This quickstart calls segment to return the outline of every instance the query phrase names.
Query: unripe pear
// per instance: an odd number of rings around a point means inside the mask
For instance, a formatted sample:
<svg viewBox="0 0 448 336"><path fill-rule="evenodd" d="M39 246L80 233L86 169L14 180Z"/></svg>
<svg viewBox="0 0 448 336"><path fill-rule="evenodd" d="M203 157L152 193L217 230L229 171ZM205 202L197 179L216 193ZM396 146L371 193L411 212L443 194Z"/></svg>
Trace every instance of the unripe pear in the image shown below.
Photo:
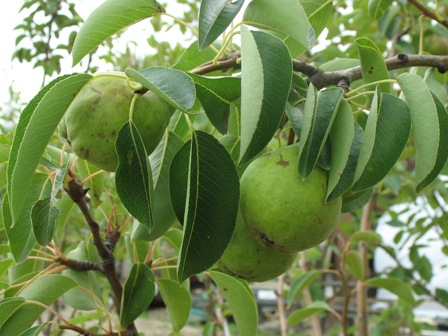
<svg viewBox="0 0 448 336"><path fill-rule="evenodd" d="M327 238L337 225L343 199L339 198L329 203L325 203L328 177L325 171L317 167L313 171L310 176L303 181L298 172L298 144L284 147L261 156L254 160L247 168L241 178L240 185L240 203L242 215L250 233L257 242L267 247L280 252L289 253L301 251L310 248L319 244Z"/></svg>
<svg viewBox="0 0 448 336"><path fill-rule="evenodd" d="M136 93L128 86L126 74L118 72L97 74L80 90L67 110L59 127L60 134L67 139L76 154L81 158L89 161L99 168L109 171L115 171L119 162L115 149L115 143L119 130L129 118L129 112L132 99ZM168 124L174 108L152 92L148 91L137 98L133 110L132 119L142 137L147 153L151 153L156 147L160 141Z"/></svg>
<svg viewBox="0 0 448 336"><path fill-rule="evenodd" d="M240 213L238 213L235 229L229 244L218 262L218 267L223 271L227 273L244 279L248 281L261 282L275 278L287 271L296 259L297 253L285 254L287 253L281 253L263 246L254 241L250 235Z"/></svg>

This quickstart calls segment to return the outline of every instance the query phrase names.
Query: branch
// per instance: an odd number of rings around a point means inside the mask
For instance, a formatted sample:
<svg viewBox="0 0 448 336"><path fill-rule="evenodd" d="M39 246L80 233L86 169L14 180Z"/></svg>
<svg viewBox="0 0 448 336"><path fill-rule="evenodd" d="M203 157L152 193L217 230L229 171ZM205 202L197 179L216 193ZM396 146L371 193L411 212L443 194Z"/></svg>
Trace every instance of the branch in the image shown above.
<svg viewBox="0 0 448 336"><path fill-rule="evenodd" d="M121 284L117 273L113 251L121 233L117 230L106 233L106 241L103 241L98 223L94 219L91 213L86 200L87 189L84 189L81 181L77 180L72 171L69 171L69 179L66 187L66 191L71 198L77 205L83 214L87 222L92 233L94 244L102 261L98 270L106 277L112 289L116 308L119 314L121 303L123 288ZM138 335L135 325L132 322L126 329L128 335Z"/></svg>
<svg viewBox="0 0 448 336"><path fill-rule="evenodd" d="M423 15L432 19L439 23L447 28L448 28L448 20L440 18L437 14L416 0L408 0L409 4L410 3L421 11Z"/></svg>
<svg viewBox="0 0 448 336"><path fill-rule="evenodd" d="M71 330L76 332L81 335L86 336L133 336L138 335L130 331L123 331L118 333L114 332L108 333L99 334L97 333L91 332L88 330L72 324L67 324L69 325L59 325L58 328L62 330Z"/></svg>
<svg viewBox="0 0 448 336"><path fill-rule="evenodd" d="M302 73L308 77L308 81L313 84L319 89L334 85L341 86L347 89L351 82L362 78L362 71L360 66L355 67L338 71L326 72L319 68L305 62L298 60L293 60L293 70ZM415 66L419 67L422 66L436 68L440 73L444 73L448 71L448 56L428 55L399 54L395 56L387 59L386 58L385 63L388 70L392 70ZM222 58L216 66L212 61L203 64L190 71L192 73L202 75L219 70L237 69L241 68L240 59L241 55L240 52L234 52Z"/></svg>

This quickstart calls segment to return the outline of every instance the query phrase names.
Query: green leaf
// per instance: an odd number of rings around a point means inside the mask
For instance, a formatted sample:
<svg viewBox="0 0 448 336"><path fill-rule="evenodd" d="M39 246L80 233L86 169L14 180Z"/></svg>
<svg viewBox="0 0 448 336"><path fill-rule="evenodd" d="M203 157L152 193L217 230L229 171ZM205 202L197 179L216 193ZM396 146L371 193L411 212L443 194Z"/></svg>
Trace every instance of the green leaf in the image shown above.
<svg viewBox="0 0 448 336"><path fill-rule="evenodd" d="M327 198L327 202L330 202L348 191L352 185L355 177L355 173L359 158L364 136L364 132L362 128L355 122L353 125L354 129L354 135L352 143L350 149L348 158L344 169L342 174L339 179L338 183L335 187L331 193ZM340 131L337 127L333 131L337 132ZM338 156L336 156L335 160L339 160ZM337 139L336 143L341 140ZM350 134L352 132L346 131ZM332 146L333 148L333 141Z"/></svg>
<svg viewBox="0 0 448 336"><path fill-rule="evenodd" d="M243 15L243 23L265 30L272 30L289 36L306 48L309 46L308 38L309 26L309 22L304 9L298 0L278 0L274 1L266 0L254 0L249 3Z"/></svg>
<svg viewBox="0 0 448 336"><path fill-rule="evenodd" d="M342 88L332 88L318 92L313 85L310 85L309 94L305 103L302 131L300 136L299 155L299 173L303 179L307 178L311 173L315 166L329 136L330 130L336 115L343 93Z"/></svg>
<svg viewBox="0 0 448 336"><path fill-rule="evenodd" d="M341 179L343 176L344 171L349 161L350 154L354 140L355 134L355 129L352 109L346 100L342 99L339 106L330 132L331 146L331 161L328 182L326 199L328 200L330 195L335 196L333 192L338 184L341 183Z"/></svg>
<svg viewBox="0 0 448 336"><path fill-rule="evenodd" d="M401 280L400 279L387 277L388 278L380 278L376 277L376 278L367 279L366 284L367 286L383 288L392 293L396 295L401 299L412 305L416 304L411 288L408 284Z"/></svg>
<svg viewBox="0 0 448 336"><path fill-rule="evenodd" d="M345 256L345 268L352 274L353 274L356 279L360 281L363 281L365 277L365 271L363 263L361 256L358 251L354 251L352 250L347 252Z"/></svg>
<svg viewBox="0 0 448 336"><path fill-rule="evenodd" d="M172 163L170 173L170 181L179 181L170 184L170 190L176 214L180 214L184 229L184 236L178 261L178 279L180 283L190 276L203 271L210 267L220 258L232 235L237 215L239 199L239 178L233 161L226 149L211 135L201 131L193 132L193 137L176 155Z"/></svg>
<svg viewBox="0 0 448 336"><path fill-rule="evenodd" d="M351 212L357 210L361 208L369 201L371 197L373 192L373 188L371 188L358 192L349 192L345 194L344 194L342 207L341 212Z"/></svg>
<svg viewBox="0 0 448 336"><path fill-rule="evenodd" d="M349 241L353 244L360 242L365 242L369 245L373 247L381 243L382 241L382 237L377 233L373 231L358 231L351 236Z"/></svg>
<svg viewBox="0 0 448 336"><path fill-rule="evenodd" d="M257 335L258 319L258 310L254 295L252 291L244 280L239 279L219 271L211 270L209 273L210 277L214 280L228 304L240 335Z"/></svg>
<svg viewBox="0 0 448 336"><path fill-rule="evenodd" d="M355 174L355 183L353 187L353 191L361 191L373 186L382 180L393 167L400 157L406 145L409 138L411 127L411 119L409 109L405 103L400 99L394 96L387 94L382 94L377 90L373 100L372 106L368 117L365 132L364 142L361 148L361 152L358 165Z"/></svg>
<svg viewBox="0 0 448 336"><path fill-rule="evenodd" d="M290 291L289 291L287 300L288 302L288 307L291 307L295 300L300 296L304 289L310 286L312 282L321 277L324 272L321 270L311 270L299 276L298 278L294 279L294 282L292 283Z"/></svg>
<svg viewBox="0 0 448 336"><path fill-rule="evenodd" d="M432 93L433 98L436 106L439 120L439 131L440 137L436 161L434 166L432 170L426 177L417 187L417 191L419 191L433 182L443 170L447 162L448 156L448 113L446 109L442 103L436 95Z"/></svg>
<svg viewBox="0 0 448 336"><path fill-rule="evenodd" d="M151 169L143 141L139 133L137 128L131 120L123 125L118 134L115 145L119 163L115 177L115 181L117 193L125 208L143 225L148 229L153 228L153 212L152 208L153 196L152 176Z"/></svg>
<svg viewBox="0 0 448 336"><path fill-rule="evenodd" d="M193 106L196 98L196 92L193 80L188 75L182 71L164 67L154 66L137 72L136 70L129 68L125 70L126 75L139 82L146 88L152 91L167 102L176 108L185 112Z"/></svg>
<svg viewBox="0 0 448 336"><path fill-rule="evenodd" d="M286 112L290 123L293 130L298 137L300 137L302 127L303 123L303 114L302 110L298 107L293 107L291 104L287 103L286 108Z"/></svg>
<svg viewBox="0 0 448 336"><path fill-rule="evenodd" d="M153 199L153 212L154 226L150 232L143 226L137 223L137 227L133 231L131 235L131 241L138 240L152 241L162 236L176 220L176 216L171 203L169 188L169 170L173 159L175 155L183 145L185 143L174 133L167 130L158 146L150 156L149 159L151 164L152 170L154 190Z"/></svg>
<svg viewBox="0 0 448 336"><path fill-rule="evenodd" d="M84 310L94 310L98 307L98 303L95 299L93 292L97 297L101 297L99 285L99 278L95 272L78 271L71 269L66 269L61 273L66 276L77 282L77 287L71 289L64 294L64 302L75 309ZM67 253L68 258L79 261L94 261L89 258L85 242L81 241L76 248ZM83 287L89 291L86 291L78 287Z"/></svg>
<svg viewBox="0 0 448 336"><path fill-rule="evenodd" d="M18 218L14 226L11 213L8 194L6 194L3 200L2 212L3 216L3 221L5 225L6 234L10 245L11 252L16 262L24 261L33 248L36 242L32 229L32 225L29 210L38 200L41 195L48 195L51 191L48 175L38 173L34 175L26 193L24 203L23 209L19 214Z"/></svg>
<svg viewBox="0 0 448 336"><path fill-rule="evenodd" d="M430 181L439 160L442 135L440 134L441 126L446 124L446 117L442 117L442 120L439 119L439 109L429 89L421 77L410 73L402 73L397 79L401 87L410 110L413 124L414 141L416 149L416 170L417 190L419 191L425 187Z"/></svg>
<svg viewBox="0 0 448 336"><path fill-rule="evenodd" d="M14 314L14 312L20 308L25 302L25 298L16 297L18 298L5 298L0 301L0 330L2 326L7 320L8 320L10 316Z"/></svg>
<svg viewBox="0 0 448 336"><path fill-rule="evenodd" d="M187 322L190 312L192 304L190 295L188 291L182 286L178 283L172 280L159 278L157 280L157 286L160 291L161 295L170 315L170 318L174 333L180 331Z"/></svg>
<svg viewBox="0 0 448 336"><path fill-rule="evenodd" d="M203 50L199 50L198 41L194 41L188 48L187 47L172 68L175 69L185 71L190 71L198 66L210 61L217 55L213 50L214 49L208 48Z"/></svg>
<svg viewBox="0 0 448 336"><path fill-rule="evenodd" d="M129 325L145 311L147 310L155 294L155 279L150 268L146 264L140 263L134 264L124 285L120 313L120 324L122 328L126 328Z"/></svg>
<svg viewBox="0 0 448 336"><path fill-rule="evenodd" d="M361 67L363 79L364 84L375 82L380 80L389 79L389 75L388 70L384 62L384 59L380 51L376 45L370 40L363 37L356 39L356 44L360 58L361 63ZM389 93L391 87L390 83L380 83L379 86L381 92Z"/></svg>
<svg viewBox="0 0 448 336"><path fill-rule="evenodd" d="M334 6L332 1L324 0L300 0L300 3L303 7L305 11L309 21L314 30L316 39L324 29L327 25L328 21L332 14Z"/></svg>
<svg viewBox="0 0 448 336"><path fill-rule="evenodd" d="M8 195L11 208L12 219L16 220L23 207L28 190L32 177L44 151L63 115L77 93L82 87L91 77L91 75L85 74L76 74L59 77L46 86L34 97L21 114L13 139L7 173L8 181Z"/></svg>
<svg viewBox="0 0 448 336"><path fill-rule="evenodd" d="M435 291L435 296L442 302L446 305L448 305L448 291L441 288L436 288Z"/></svg>
<svg viewBox="0 0 448 336"><path fill-rule="evenodd" d="M371 17L377 20L381 17L392 4L394 2L391 0L369 0L368 6L368 10Z"/></svg>
<svg viewBox="0 0 448 336"><path fill-rule="evenodd" d="M20 297L26 299L27 303L19 307L8 319L0 329L0 335L17 335L31 327L31 325L35 322L45 309L32 303L31 301L36 301L48 306L70 289L76 286L76 282L62 275L52 274L38 277L20 292Z"/></svg>
<svg viewBox="0 0 448 336"><path fill-rule="evenodd" d="M112 36L127 27L153 15L165 12L164 8L156 0L130 0L126 1L118 0L107 0L93 11L83 24L75 39L73 47L73 66L80 62L82 58L91 52L103 42Z"/></svg>
<svg viewBox="0 0 448 336"><path fill-rule="evenodd" d="M46 322L44 323L28 329L21 333L19 336L40 336L42 331L50 322Z"/></svg>
<svg viewBox="0 0 448 336"><path fill-rule="evenodd" d="M2 278L11 266L15 263L13 259L8 258L6 259L0 260L0 278Z"/></svg>
<svg viewBox="0 0 448 336"><path fill-rule="evenodd" d="M231 106L241 95L241 79L234 77L208 77L190 74L196 85L197 95L208 118L215 128L223 134L227 133L230 110Z"/></svg>
<svg viewBox="0 0 448 336"><path fill-rule="evenodd" d="M43 199L36 202L32 208L31 213L31 218L33 229L34 235L38 243L43 246L47 245L52 241L55 228L55 223L57 218L59 214L59 210L51 204L51 197L47 197Z"/></svg>
<svg viewBox="0 0 448 336"><path fill-rule="evenodd" d="M326 303L322 301L316 301L302 309L297 310L292 312L288 317L287 322L289 326L293 326L310 317L311 316L321 312L329 310L330 308L327 303Z"/></svg>
<svg viewBox="0 0 448 336"><path fill-rule="evenodd" d="M233 20L240 10L245 0L227 1L229 0L203 0L201 3L199 17L199 48L204 49L215 41L224 31Z"/></svg>
<svg viewBox="0 0 448 336"><path fill-rule="evenodd" d="M278 127L284 113L292 79L292 61L287 48L281 40L269 34L259 31L251 31L244 26L241 28L242 42L241 53L242 57L241 100L241 137L240 164L247 162L256 155L268 144Z"/></svg>

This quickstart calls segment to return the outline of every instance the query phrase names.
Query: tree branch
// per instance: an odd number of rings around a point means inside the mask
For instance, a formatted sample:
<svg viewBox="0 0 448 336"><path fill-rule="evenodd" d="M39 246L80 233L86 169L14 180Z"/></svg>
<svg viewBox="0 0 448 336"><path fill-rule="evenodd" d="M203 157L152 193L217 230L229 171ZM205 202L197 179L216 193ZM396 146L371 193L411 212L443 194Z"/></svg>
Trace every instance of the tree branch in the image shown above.
<svg viewBox="0 0 448 336"><path fill-rule="evenodd" d="M439 23L447 28L448 28L448 20L440 18L437 14L416 0L408 0L408 2L421 11L423 15L430 18Z"/></svg>
<svg viewBox="0 0 448 336"><path fill-rule="evenodd" d="M84 189L81 181L77 180L72 171L69 171L69 179L67 184L66 191L71 198L77 205L83 214L87 222L92 233L94 244L102 261L100 267L97 268L107 279L112 289L115 305L118 313L120 313L120 309L123 289L118 276L115 264L115 259L113 253L116 244L120 236L120 232L117 229L106 233L106 241L103 241L98 223L94 219L87 204L86 197L88 190ZM127 335L131 336L136 335L139 335L135 326L132 322L126 329Z"/></svg>
<svg viewBox="0 0 448 336"><path fill-rule="evenodd" d="M308 77L308 81L313 84L319 89L330 86L335 85L341 86L347 89L351 82L362 78L362 71L360 66L337 71L326 72L321 69L310 64L299 60L293 60L293 70L302 73ZM388 70L392 70L415 66L420 67L422 66L436 68L440 73L444 73L448 71L448 56L403 54L399 54L395 56L387 59L386 58L385 63ZM192 73L202 75L219 70L238 69L241 67L240 62L241 52L234 52L221 59L218 65L213 64L211 61L203 64L190 71Z"/></svg>

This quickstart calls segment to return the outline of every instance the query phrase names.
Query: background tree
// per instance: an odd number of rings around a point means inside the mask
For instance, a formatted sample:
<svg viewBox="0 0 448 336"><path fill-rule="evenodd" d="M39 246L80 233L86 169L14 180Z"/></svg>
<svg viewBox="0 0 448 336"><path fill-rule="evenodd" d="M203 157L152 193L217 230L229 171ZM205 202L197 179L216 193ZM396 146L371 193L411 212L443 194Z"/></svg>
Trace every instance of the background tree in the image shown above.
<svg viewBox="0 0 448 336"><path fill-rule="evenodd" d="M421 243L430 229L438 233L437 245L447 255L446 187L443 175L448 155L448 127L446 77L448 57L443 49L447 38L446 3L442 1L355 1L254 0L250 1L177 1L186 7L183 18L175 17L157 1L129 1L107 0L82 23L73 4L63 1L27 1L23 7L33 9L22 26L18 42L32 40L32 48L19 48L15 56L43 68L45 78L61 71L57 49L71 51L74 65L85 61L86 73L63 75L48 83L24 109L14 131L1 137L2 234L6 242L0 247L8 257L1 261L3 298L0 304L0 333L32 335L70 330L89 335L138 335L134 321L143 314L153 298L156 284L171 315L174 333L180 333L187 320L191 305L187 279L196 275L211 280L219 305L225 300L241 335L256 335L258 315L254 297L246 281L215 268L233 235L240 201L240 176L262 154L296 143L297 176L306 181L313 171L323 169L329 177L321 203L341 201L343 214L338 227L327 243L301 252L286 275L281 276L278 285L280 320L284 336L288 333L287 327L311 321L314 335L329 333L324 316L335 316L341 334L397 334L403 325L418 331L421 327L411 315L422 293L448 306L447 290L430 286L434 271ZM147 41L157 52L140 60L131 53L131 43L123 56L110 51L101 57L123 73L90 74L98 69L89 66L99 45L106 43L112 46L114 37L127 27L149 17L156 32L179 24L185 39L164 42L150 36ZM98 123L115 122L121 127L111 132L112 153L119 164L91 163L99 140L83 142L84 146L76 146L77 134L96 130L88 113L79 121L76 106L92 108L85 90L99 82L98 96L112 104L101 110L107 115L124 100L129 102L122 121L115 113ZM149 149L137 117L140 97L154 96L155 106L168 106L172 116L155 150ZM386 212L390 215L389 225L400 228L393 241L403 249L409 249L411 267L405 265L374 230L379 217ZM383 288L398 296L398 302L374 317L369 332L367 288ZM93 328L60 313L54 302L82 311L95 310L102 313ZM369 259L377 248L386 251L397 263L382 275L369 273ZM80 25L80 30L69 34L68 43L55 47L51 41L63 30ZM340 295L328 298L322 290L329 275L336 279ZM204 328L208 333L218 332L223 324L217 319ZM40 12L49 20L38 26L33 19ZM46 310L52 314L47 321L33 325ZM107 91L107 83L122 83L118 91ZM350 309L356 307L356 324L351 325ZM120 273L118 265L129 264L129 271ZM405 203L399 213L392 205ZM273 211L278 207L277 199L271 199ZM429 214L420 218L421 208Z"/></svg>

